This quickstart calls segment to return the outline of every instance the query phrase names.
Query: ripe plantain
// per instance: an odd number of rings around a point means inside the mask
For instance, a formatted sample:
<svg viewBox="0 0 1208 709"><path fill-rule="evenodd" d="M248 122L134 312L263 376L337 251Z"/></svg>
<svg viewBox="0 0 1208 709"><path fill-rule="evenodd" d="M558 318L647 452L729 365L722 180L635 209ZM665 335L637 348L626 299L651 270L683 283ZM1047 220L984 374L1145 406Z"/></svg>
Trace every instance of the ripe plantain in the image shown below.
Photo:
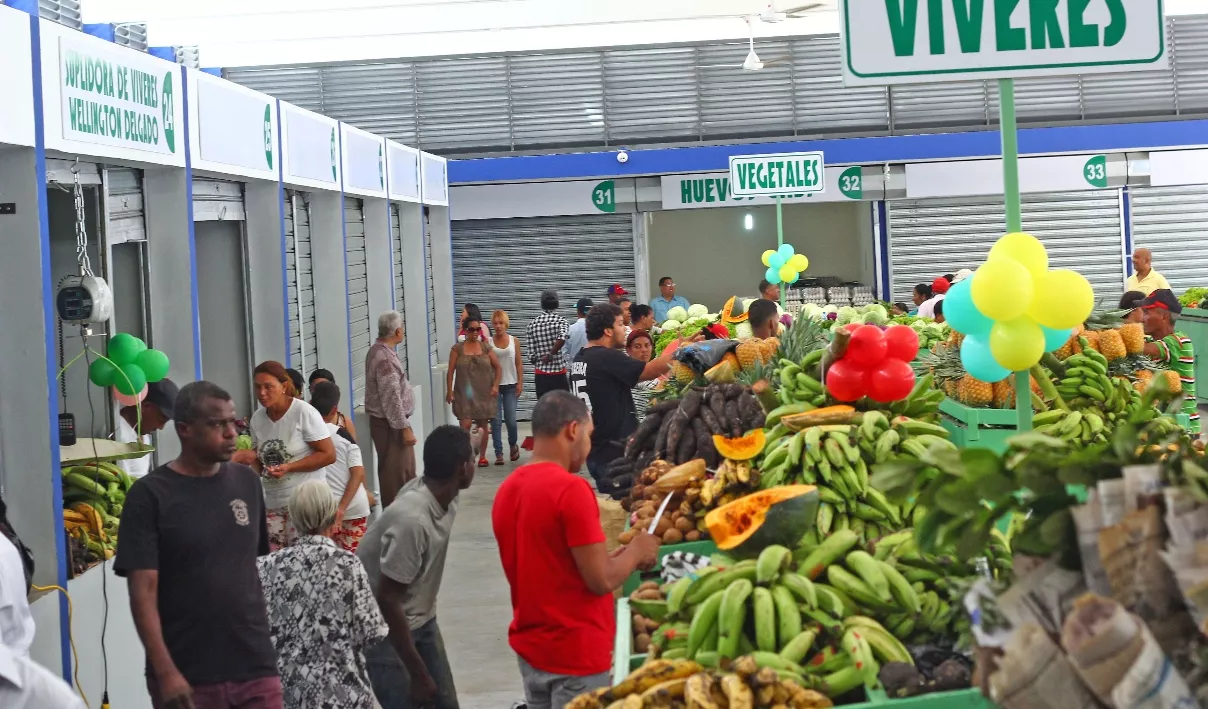
<svg viewBox="0 0 1208 709"><path fill-rule="evenodd" d="M656 659L648 662L630 674L608 692L605 699L613 700L635 694L640 694L652 687L666 681L687 677L703 669L699 664L693 661L684 659L673 660L669 659Z"/></svg>

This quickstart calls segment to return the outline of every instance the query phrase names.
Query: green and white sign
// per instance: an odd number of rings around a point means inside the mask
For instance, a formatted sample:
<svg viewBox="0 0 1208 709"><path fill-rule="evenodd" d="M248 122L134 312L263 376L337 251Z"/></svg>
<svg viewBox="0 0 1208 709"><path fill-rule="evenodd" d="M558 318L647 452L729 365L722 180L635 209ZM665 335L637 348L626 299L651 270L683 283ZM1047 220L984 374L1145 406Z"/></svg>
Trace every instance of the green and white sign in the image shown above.
<svg viewBox="0 0 1208 709"><path fill-rule="evenodd" d="M65 140L93 143L149 152L175 154L178 149L176 138L177 106L174 76L177 70L170 64L127 50L101 48L93 44L62 36L59 47L59 93L61 98L62 134Z"/></svg>
<svg viewBox="0 0 1208 709"><path fill-rule="evenodd" d="M720 172L679 175L666 175L661 178L662 209L689 209L768 205L776 204L776 196L759 195L751 196L734 195L732 188L732 179L729 173ZM828 167L824 169L825 191L788 193L779 196L784 204L822 202L844 202L878 200L884 198L884 181L875 173L871 179L864 177L864 169L859 166L844 167Z"/></svg>
<svg viewBox="0 0 1208 709"><path fill-rule="evenodd" d="M730 178L729 192L738 197L789 195L801 193L819 193L825 191L826 185L824 178L824 158L822 152L793 153L731 156L729 161L730 169Z"/></svg>
<svg viewBox="0 0 1208 709"><path fill-rule="evenodd" d="M384 152L385 142L383 138L345 124L340 123L341 143L343 154L343 183L345 192L367 197L386 197L384 174Z"/></svg>
<svg viewBox="0 0 1208 709"><path fill-rule="evenodd" d="M188 76L188 99L192 164L194 168L223 174L264 179L276 179L278 162L276 101L267 95L190 68Z"/></svg>
<svg viewBox="0 0 1208 709"><path fill-rule="evenodd" d="M961 78L1010 78L1158 69L1167 66L1162 0L840 0L844 82L848 85L882 85L931 82Z"/></svg>
<svg viewBox="0 0 1208 709"><path fill-rule="evenodd" d="M608 180L599 183L593 188L592 195L592 204L600 211L606 213L615 213L616 209L616 197L615 184L613 180Z"/></svg>

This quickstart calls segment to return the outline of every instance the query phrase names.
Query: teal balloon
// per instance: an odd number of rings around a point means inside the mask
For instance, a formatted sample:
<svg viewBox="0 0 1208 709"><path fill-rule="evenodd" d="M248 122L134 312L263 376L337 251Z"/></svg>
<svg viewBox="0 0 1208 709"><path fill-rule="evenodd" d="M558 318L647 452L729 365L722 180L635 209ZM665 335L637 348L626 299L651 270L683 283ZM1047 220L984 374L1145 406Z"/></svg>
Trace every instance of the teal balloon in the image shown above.
<svg viewBox="0 0 1208 709"><path fill-rule="evenodd" d="M144 371L148 383L157 382L163 379L167 374L170 367L170 361L166 354L156 349L147 349L140 353L136 360L136 364Z"/></svg>
<svg viewBox="0 0 1208 709"><path fill-rule="evenodd" d="M980 312L973 301L971 290L971 278L967 278L952 285L950 289L943 300L943 313L946 323L954 329L967 336L973 336L987 338L993 325L993 321Z"/></svg>
<svg viewBox="0 0 1208 709"><path fill-rule="evenodd" d="M765 279L770 283L779 283L780 280L779 275L779 266L774 267L769 267L765 273Z"/></svg>
<svg viewBox="0 0 1208 709"><path fill-rule="evenodd" d="M109 361L102 359L97 359L89 364L89 380L95 385L103 388L111 386L114 384L117 373L117 367Z"/></svg>
<svg viewBox="0 0 1208 709"><path fill-rule="evenodd" d="M122 394L129 396L133 396L139 393L147 384L147 378L145 372L136 363L120 364L118 373L115 374L113 386Z"/></svg>
<svg viewBox="0 0 1208 709"><path fill-rule="evenodd" d="M782 259L781 265L791 259L795 252L793 246L790 244L781 244L777 250Z"/></svg>
<svg viewBox="0 0 1208 709"><path fill-rule="evenodd" d="M787 259L777 252L768 257L769 268L777 270L777 271L787 263Z"/></svg>
<svg viewBox="0 0 1208 709"><path fill-rule="evenodd" d="M1061 348L1069 339L1073 333L1073 329L1053 329L1046 327L1040 326L1045 338L1044 352L1052 352Z"/></svg>
<svg viewBox="0 0 1208 709"><path fill-rule="evenodd" d="M139 354L147 349L146 344L140 339L127 333L118 333L111 338L108 345L108 356L116 365L134 364Z"/></svg>
<svg viewBox="0 0 1208 709"><path fill-rule="evenodd" d="M967 334L962 342L960 351L962 364L967 373L978 380L991 383L1000 381L1012 373L997 362L991 352L987 338ZM947 306L945 306L945 317L947 317Z"/></svg>

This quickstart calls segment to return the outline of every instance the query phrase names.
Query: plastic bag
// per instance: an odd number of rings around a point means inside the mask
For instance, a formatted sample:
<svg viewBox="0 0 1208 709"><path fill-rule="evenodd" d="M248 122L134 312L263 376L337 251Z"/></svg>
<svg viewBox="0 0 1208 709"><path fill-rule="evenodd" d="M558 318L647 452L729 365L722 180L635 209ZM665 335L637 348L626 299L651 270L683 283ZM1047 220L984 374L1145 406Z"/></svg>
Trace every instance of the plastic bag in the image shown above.
<svg viewBox="0 0 1208 709"><path fill-rule="evenodd" d="M724 356L738 346L738 341L726 339L717 339L682 345L674 354L674 358L698 372L703 373L720 363Z"/></svg>
<svg viewBox="0 0 1208 709"><path fill-rule="evenodd" d="M659 574L665 583L673 582L681 578L695 573L710 564L710 557L689 552L678 551L669 553L661 559L662 568Z"/></svg>

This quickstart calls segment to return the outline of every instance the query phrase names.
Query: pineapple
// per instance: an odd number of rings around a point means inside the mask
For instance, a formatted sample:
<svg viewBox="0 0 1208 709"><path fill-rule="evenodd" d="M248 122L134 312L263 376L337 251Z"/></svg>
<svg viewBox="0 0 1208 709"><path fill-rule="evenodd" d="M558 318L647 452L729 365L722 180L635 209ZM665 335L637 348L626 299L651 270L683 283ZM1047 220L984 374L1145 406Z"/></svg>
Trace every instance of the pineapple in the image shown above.
<svg viewBox="0 0 1208 709"><path fill-rule="evenodd" d="M732 352L727 352L723 357L723 361L728 363L737 371L741 369L739 361L736 355Z"/></svg>
<svg viewBox="0 0 1208 709"><path fill-rule="evenodd" d="M1058 349L1054 353L1057 358L1061 360L1064 360L1076 352L1075 351L1076 346L1080 352L1080 347L1076 335L1071 335L1071 337Z"/></svg>
<svg viewBox="0 0 1208 709"><path fill-rule="evenodd" d="M739 362L740 367L744 370L752 368L757 362L764 362L763 347L762 342L758 340L747 340L739 344L735 349L735 353Z"/></svg>
<svg viewBox="0 0 1208 709"><path fill-rule="evenodd" d="M1009 377L992 384L993 396L992 405L996 408L1008 408L1013 405L1013 388Z"/></svg>
<svg viewBox="0 0 1208 709"><path fill-rule="evenodd" d="M1112 329L1099 332L1099 344L1098 348L1109 362L1124 358L1128 353L1121 334L1119 330Z"/></svg>
<svg viewBox="0 0 1208 709"><path fill-rule="evenodd" d="M993 402L993 385L974 378L967 374L962 377L957 386L957 400L966 405L973 407L987 407Z"/></svg>
<svg viewBox="0 0 1208 709"><path fill-rule="evenodd" d="M671 369L673 375L677 381L683 384L689 384L695 381L696 373L692 368L677 360L673 361Z"/></svg>
<svg viewBox="0 0 1208 709"><path fill-rule="evenodd" d="M1125 347L1128 354L1133 355L1142 353L1144 349L1144 331L1142 323L1125 323L1119 330Z"/></svg>
<svg viewBox="0 0 1208 709"><path fill-rule="evenodd" d="M1135 375L1136 379L1134 385L1137 390L1142 393L1148 388L1154 377L1154 371L1147 369L1141 369L1136 371Z"/></svg>
<svg viewBox="0 0 1208 709"><path fill-rule="evenodd" d="M1165 379L1169 390L1171 394L1180 394L1182 391L1182 383L1178 373L1172 370L1163 370L1162 375Z"/></svg>
<svg viewBox="0 0 1208 709"><path fill-rule="evenodd" d="M780 339L771 338L780 344L776 356L794 362L801 362L810 352L827 347L829 343L828 331L821 325L821 321L808 318L799 318L792 327L787 329Z"/></svg>
<svg viewBox="0 0 1208 709"><path fill-rule="evenodd" d="M1082 335L1088 342L1090 346L1096 350L1100 350L1100 343L1101 331L1089 330L1082 334Z"/></svg>

